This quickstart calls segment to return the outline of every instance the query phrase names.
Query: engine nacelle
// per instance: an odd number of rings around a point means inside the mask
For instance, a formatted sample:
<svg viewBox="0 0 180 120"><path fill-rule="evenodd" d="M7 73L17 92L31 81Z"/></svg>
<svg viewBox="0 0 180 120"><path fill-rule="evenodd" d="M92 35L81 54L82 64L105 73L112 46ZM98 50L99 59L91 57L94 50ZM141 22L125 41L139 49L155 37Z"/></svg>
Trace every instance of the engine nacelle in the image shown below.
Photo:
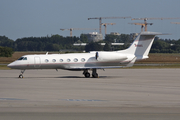
<svg viewBox="0 0 180 120"><path fill-rule="evenodd" d="M127 56L121 53L113 52L96 52L95 57L97 61L122 61L128 58L127 57Z"/></svg>

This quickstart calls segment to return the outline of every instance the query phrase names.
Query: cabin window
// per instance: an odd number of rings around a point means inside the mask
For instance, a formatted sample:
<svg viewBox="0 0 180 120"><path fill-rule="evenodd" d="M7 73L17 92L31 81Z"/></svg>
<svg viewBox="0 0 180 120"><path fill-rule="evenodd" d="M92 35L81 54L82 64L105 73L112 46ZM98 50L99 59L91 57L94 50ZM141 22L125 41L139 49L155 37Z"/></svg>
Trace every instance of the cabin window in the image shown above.
<svg viewBox="0 0 180 120"><path fill-rule="evenodd" d="M67 62L70 62L72 60L68 59L67 58Z"/></svg>
<svg viewBox="0 0 180 120"><path fill-rule="evenodd" d="M45 59L46 64L48 62L50 61L47 59Z"/></svg>
<svg viewBox="0 0 180 120"><path fill-rule="evenodd" d="M63 59L58 60L61 62L63 62Z"/></svg>
<svg viewBox="0 0 180 120"><path fill-rule="evenodd" d="M86 60L83 58L80 60L83 62Z"/></svg>
<svg viewBox="0 0 180 120"><path fill-rule="evenodd" d="M79 60L76 58L75 57L74 62L77 62Z"/></svg>
<svg viewBox="0 0 180 120"><path fill-rule="evenodd" d="M56 62L55 58L54 60L53 58L52 62Z"/></svg>

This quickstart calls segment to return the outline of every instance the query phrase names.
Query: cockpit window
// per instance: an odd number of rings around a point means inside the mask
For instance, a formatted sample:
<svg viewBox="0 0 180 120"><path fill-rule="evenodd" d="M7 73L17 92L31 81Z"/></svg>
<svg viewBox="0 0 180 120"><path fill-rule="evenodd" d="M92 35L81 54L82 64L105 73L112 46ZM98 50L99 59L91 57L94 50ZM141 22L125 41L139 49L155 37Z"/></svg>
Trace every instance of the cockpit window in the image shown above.
<svg viewBox="0 0 180 120"><path fill-rule="evenodd" d="M23 60L27 60L27 57L24 57Z"/></svg>
<svg viewBox="0 0 180 120"><path fill-rule="evenodd" d="M17 60L21 60L25 57L21 57Z"/></svg>
<svg viewBox="0 0 180 120"><path fill-rule="evenodd" d="M27 60L27 57L21 57L17 60Z"/></svg>

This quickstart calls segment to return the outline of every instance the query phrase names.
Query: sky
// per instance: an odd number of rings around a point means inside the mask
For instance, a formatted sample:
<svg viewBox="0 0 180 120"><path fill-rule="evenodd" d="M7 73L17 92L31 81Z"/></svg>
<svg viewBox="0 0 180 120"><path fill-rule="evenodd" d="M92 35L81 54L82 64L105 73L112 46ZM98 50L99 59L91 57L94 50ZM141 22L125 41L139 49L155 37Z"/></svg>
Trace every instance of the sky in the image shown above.
<svg viewBox="0 0 180 120"><path fill-rule="evenodd" d="M61 35L65 37L70 35L70 31L66 30L62 31L59 29L78 28L97 28L97 30L75 30L72 32L73 36L79 37L81 33L99 32L99 19L94 19L88 20L88 18L99 17L125 17L130 16L133 18L176 18L180 17L180 0L0 0L0 36L5 36L10 39L15 40L19 38L30 37L40 37L49 36L57 34ZM180 22L180 19L170 19L158 20L149 20L146 22L154 24L152 26L148 26L148 31L167 33L169 33L172 35L167 35L159 36L160 38L169 39L173 39L177 40L180 39L180 24L171 24L171 22ZM129 18L125 19L102 19L102 23L116 23L116 25L107 25L107 33L113 32L117 32L121 34L139 33L141 30L141 26L129 24L135 22L142 23L144 20L133 20L133 21ZM102 26L102 33L104 36L104 26Z"/></svg>

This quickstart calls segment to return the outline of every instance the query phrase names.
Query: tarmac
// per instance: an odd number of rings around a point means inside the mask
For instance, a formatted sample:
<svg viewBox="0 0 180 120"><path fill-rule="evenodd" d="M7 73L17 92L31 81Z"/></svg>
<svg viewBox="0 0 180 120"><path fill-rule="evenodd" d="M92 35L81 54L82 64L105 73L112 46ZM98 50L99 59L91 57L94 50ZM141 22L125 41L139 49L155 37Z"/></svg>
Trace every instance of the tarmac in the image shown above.
<svg viewBox="0 0 180 120"><path fill-rule="evenodd" d="M165 120L179 120L180 116L180 69L106 69L105 71L101 70L98 70L99 78L84 78L82 71L48 70L29 70L25 71L23 79L19 78L20 70L0 70L0 120L30 120L34 119L43 120L93 120Z"/></svg>

